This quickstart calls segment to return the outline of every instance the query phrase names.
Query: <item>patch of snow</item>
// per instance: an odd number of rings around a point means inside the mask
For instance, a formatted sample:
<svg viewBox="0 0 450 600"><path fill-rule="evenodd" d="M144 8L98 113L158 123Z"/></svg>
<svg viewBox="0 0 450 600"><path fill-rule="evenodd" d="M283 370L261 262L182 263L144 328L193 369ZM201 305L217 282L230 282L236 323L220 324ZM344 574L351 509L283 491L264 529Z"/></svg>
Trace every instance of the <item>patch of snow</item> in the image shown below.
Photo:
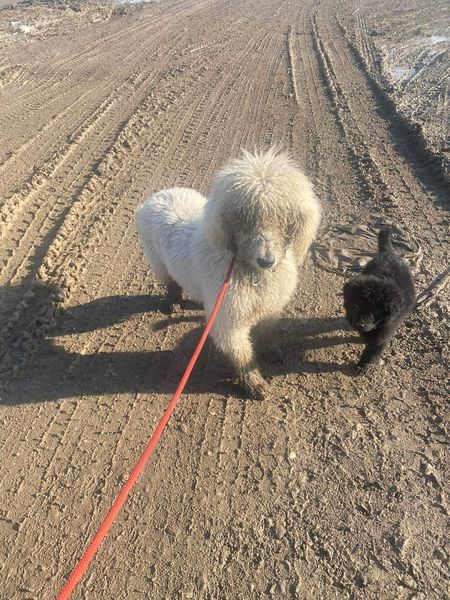
<svg viewBox="0 0 450 600"><path fill-rule="evenodd" d="M395 80L398 81L401 79L406 78L410 78L416 74L417 70L414 68L407 66L396 66L392 67L392 73Z"/></svg>
<svg viewBox="0 0 450 600"><path fill-rule="evenodd" d="M149 3L156 1L154 0L116 0L118 4L130 4Z"/></svg>
<svg viewBox="0 0 450 600"><path fill-rule="evenodd" d="M435 44L445 42L450 41L450 36L446 35L433 35L428 38L428 39L431 44Z"/></svg>
<svg viewBox="0 0 450 600"><path fill-rule="evenodd" d="M37 30L35 26L30 26L25 24L20 21L10 21L9 24L10 28L15 32L22 33L33 33Z"/></svg>

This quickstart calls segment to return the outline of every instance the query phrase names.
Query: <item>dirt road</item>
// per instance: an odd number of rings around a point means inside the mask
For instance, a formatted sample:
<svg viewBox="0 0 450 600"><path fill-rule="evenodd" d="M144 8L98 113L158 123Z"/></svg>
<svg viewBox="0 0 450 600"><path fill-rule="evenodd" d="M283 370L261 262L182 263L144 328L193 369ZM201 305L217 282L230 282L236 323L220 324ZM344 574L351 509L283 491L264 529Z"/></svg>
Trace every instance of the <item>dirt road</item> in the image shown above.
<svg viewBox="0 0 450 600"><path fill-rule="evenodd" d="M446 465L449 295L444 287L405 324L380 365L369 377L353 378L350 367L362 348L342 320L343 270L357 257L375 249L375 227L382 222L394 223L404 237L420 291L449 265L449 186L407 122L400 118L372 78L352 36L353 4L261 0L172 0L150 4L125 16L81 22L51 35L8 41L2 48L0 103L0 197L1 332L0 371L3 382L0 439L1 520L0 529L1 598L26 600L53 598L109 507L160 418L200 332L203 314L190 305L184 314L168 315L162 289L153 282L137 243L133 211L148 193L178 183L206 192L215 170L241 147L265 147L277 141L286 147L315 181L325 214L317 245L302 271L299 288L280 325L285 360L262 366L271 383L271 394L264 402L244 401L228 383L229 371L210 346L204 354L155 454L73 598L96 600L190 598L220 599L295 598L310 600L342 598L440 600L446 596L448 502L445 496ZM371 13L369 3L358 3L360 14ZM358 41L372 48L361 27Z"/></svg>

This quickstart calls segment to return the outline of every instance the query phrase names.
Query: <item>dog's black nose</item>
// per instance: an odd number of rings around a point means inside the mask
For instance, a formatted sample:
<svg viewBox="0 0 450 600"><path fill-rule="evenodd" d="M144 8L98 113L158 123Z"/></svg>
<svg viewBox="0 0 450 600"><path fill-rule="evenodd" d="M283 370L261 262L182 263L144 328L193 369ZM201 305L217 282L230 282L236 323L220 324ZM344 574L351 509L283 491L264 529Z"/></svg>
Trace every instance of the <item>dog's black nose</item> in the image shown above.
<svg viewBox="0 0 450 600"><path fill-rule="evenodd" d="M263 268L269 268L273 266L275 262L275 256L271 255L267 257L258 257L257 260L258 265Z"/></svg>
<svg viewBox="0 0 450 600"><path fill-rule="evenodd" d="M375 328L375 324L372 322L360 321L356 323L355 327L359 330L363 332L368 332Z"/></svg>

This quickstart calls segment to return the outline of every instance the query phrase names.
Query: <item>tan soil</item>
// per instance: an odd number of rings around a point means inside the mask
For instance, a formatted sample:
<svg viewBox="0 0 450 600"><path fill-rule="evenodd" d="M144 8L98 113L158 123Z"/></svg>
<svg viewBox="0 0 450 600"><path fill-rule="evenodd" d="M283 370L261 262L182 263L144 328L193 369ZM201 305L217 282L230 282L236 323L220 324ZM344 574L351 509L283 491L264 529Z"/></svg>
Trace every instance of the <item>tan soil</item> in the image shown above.
<svg viewBox="0 0 450 600"><path fill-rule="evenodd" d="M167 0L131 9L123 18L107 12L99 22L66 15L49 35L17 34L2 41L0 105L0 195L1 336L0 529L1 598L22 600L53 598L103 518L157 423L200 333L202 313L191 304L183 314L169 315L162 290L154 283L141 254L135 233L134 210L148 193L179 183L206 192L215 170L240 148L282 143L313 177L325 211L317 246L302 271L299 288L280 325L285 360L262 365L271 382L271 394L264 402L246 401L229 385L227 368L210 346L205 352L152 459L73 597L99 600L189 598L399 599L441 600L447 595L448 551L448 503L444 490L447 477L449 287L441 286L404 325L379 366L365 378L352 378L350 370L362 347L344 324L341 297L344 271L374 250L376 226L383 221L396 225L421 291L449 265L449 188L408 123L400 118L357 52L353 10L373 16L374 2L349 4L263 0ZM30 7L19 4L0 13L19 21ZM60 7L32 4L43 18ZM424 10L416 17L427 21L429 11Z"/></svg>

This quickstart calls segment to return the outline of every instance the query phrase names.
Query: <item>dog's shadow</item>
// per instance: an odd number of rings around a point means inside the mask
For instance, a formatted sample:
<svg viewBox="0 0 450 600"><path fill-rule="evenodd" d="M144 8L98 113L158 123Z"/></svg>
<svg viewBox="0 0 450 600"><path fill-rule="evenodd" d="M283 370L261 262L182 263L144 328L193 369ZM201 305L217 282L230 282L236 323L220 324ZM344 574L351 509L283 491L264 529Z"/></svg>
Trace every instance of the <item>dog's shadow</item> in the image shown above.
<svg viewBox="0 0 450 600"><path fill-rule="evenodd" d="M202 332L204 320L203 313L198 306L188 302L185 311L171 315L167 299L163 296L140 295L136 296L114 296L102 298L63 310L26 367L26 376L22 373L12 385L10 390L3 393L3 403L12 404L58 400L62 398L131 393L152 394L173 393ZM281 361L266 359L260 361L263 373L267 376L292 373L326 373L339 371L350 374L350 367L336 362L305 362L304 357L308 352L355 341L357 339L344 334L348 328L343 318L286 319L280 321L278 330L281 348ZM52 339L114 327L121 331L121 323L149 311L162 316L153 326L154 335L170 326L180 325L180 338L173 349L148 351L142 350L108 351L106 346L98 351L82 353L71 352ZM215 393L227 396L241 397L239 390L231 384L231 372L226 360L208 340L186 387L187 393Z"/></svg>
<svg viewBox="0 0 450 600"><path fill-rule="evenodd" d="M126 296L115 295L96 299L84 304L71 307L63 310L61 315L63 323L52 331L50 335L68 335L74 333L84 333L107 328L127 320L136 315L152 312L168 316L172 314L171 308L166 296L155 294L150 295ZM174 324L174 319L182 320L182 312L170 319L162 319L157 325L155 329L161 329L170 323ZM199 307L190 301L184 306L188 309L193 309ZM202 320L199 315L198 320Z"/></svg>
<svg viewBox="0 0 450 600"><path fill-rule="evenodd" d="M344 317L326 317L322 318L306 318L302 319L282 318L279 324L278 341L274 342L281 350L280 360L265 360L263 355L262 366L267 368L267 371L271 376L290 373L304 374L309 373L327 373L340 372L349 376L354 374L354 366L348 362L326 361L321 361L316 358L310 359L310 355L324 349L334 348L340 345L358 343L359 339L352 331Z"/></svg>

